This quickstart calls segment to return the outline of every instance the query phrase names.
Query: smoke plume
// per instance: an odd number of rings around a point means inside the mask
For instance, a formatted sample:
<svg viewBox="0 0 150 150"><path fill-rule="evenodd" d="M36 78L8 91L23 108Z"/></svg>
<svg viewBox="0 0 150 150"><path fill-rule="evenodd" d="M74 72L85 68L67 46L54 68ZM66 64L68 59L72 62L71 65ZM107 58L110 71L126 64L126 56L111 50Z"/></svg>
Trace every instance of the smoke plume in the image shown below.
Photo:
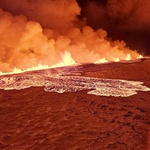
<svg viewBox="0 0 150 150"><path fill-rule="evenodd" d="M99 29L95 30L88 26L84 20L79 20L77 16L80 15L80 8L75 0L55 0L57 1L49 0L26 0L22 1L16 0L1 0L0 7L1 5L0 14L0 71L8 72L13 70L14 68L25 69L41 64L50 66L60 62L61 57L64 52L67 51L71 54L76 63L80 63L95 62L103 58L107 59L108 61L112 61L117 58L121 59L125 59L128 55L129 52L133 59L138 57L137 52L129 49L123 41L112 41L107 37L107 33L104 29ZM109 7L109 11L113 7L110 2ZM116 16L116 11L111 14Z"/></svg>
<svg viewBox="0 0 150 150"><path fill-rule="evenodd" d="M31 20L39 22L42 27L47 28L51 28L51 29L59 31L67 29L70 27L73 27L75 22L77 21L77 15L81 14L80 13L80 8L76 2L75 0L1 0L1 4L0 4L3 9L10 12L14 15L19 15L21 14L27 17L29 21L30 20Z"/></svg>

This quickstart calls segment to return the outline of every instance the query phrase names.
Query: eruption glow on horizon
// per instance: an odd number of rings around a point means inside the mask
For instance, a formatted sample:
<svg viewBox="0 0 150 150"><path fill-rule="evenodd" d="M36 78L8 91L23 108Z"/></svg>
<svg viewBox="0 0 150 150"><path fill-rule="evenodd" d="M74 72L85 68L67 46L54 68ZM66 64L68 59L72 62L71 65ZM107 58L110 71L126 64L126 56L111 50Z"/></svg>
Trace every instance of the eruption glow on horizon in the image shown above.
<svg viewBox="0 0 150 150"><path fill-rule="evenodd" d="M107 32L102 29L95 30L88 26L84 20L80 20L76 17L80 14L81 9L75 0L63 0L65 1L58 0L54 1L50 0L43 0L31 1L25 0L22 2L18 0L13 1L11 0L9 2L6 0L3 5L10 4L14 2L15 9L13 14L0 9L0 72L15 72L15 67L18 72L23 70L42 69L56 66L63 66L75 64L86 63L96 63L112 61L127 60L136 59L140 57L140 56L137 52L130 49L126 46L125 42L117 40L113 41L107 38Z"/></svg>

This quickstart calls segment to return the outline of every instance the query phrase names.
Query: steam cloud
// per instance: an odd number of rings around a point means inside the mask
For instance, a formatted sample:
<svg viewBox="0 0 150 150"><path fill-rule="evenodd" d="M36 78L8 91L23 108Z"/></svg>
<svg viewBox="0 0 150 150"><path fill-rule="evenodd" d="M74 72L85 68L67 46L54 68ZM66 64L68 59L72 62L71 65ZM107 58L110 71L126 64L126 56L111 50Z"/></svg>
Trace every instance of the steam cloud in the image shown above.
<svg viewBox="0 0 150 150"><path fill-rule="evenodd" d="M66 51L70 52L75 62L79 63L94 62L100 59L105 58L110 61L117 58L121 59L125 59L128 53L130 53L132 58L137 58L138 56L137 52L130 50L123 41L112 41L107 38L107 33L104 29L93 30L90 26L86 25L86 22L77 18L80 13L81 8L80 8L75 0L55 0L57 1L49 0L26 0L22 1L18 0L1 0L0 7L1 5L0 14L0 71L8 72L13 70L14 68L25 69L42 64L51 65L55 64L59 62L62 54ZM110 1L110 5L109 3L110 11L113 6ZM115 16L116 12L114 12L111 14Z"/></svg>

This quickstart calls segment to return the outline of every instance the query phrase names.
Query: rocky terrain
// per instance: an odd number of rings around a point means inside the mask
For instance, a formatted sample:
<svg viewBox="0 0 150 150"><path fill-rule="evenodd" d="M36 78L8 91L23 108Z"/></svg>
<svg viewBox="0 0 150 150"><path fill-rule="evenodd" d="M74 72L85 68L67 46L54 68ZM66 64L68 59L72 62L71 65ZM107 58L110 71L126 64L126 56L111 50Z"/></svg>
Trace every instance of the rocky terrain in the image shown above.
<svg viewBox="0 0 150 150"><path fill-rule="evenodd" d="M0 149L9 150L86 150L142 150L150 150L150 94L149 90L150 84L150 60L148 59L135 62L109 63L100 65L96 64L87 64L74 67L48 70L40 71L27 72L23 74L13 75L8 75L0 76L1 79L0 86ZM134 93L124 96L115 94L119 91L124 93L127 88L134 91ZM106 89L103 93L95 94L86 94L89 92L96 89L100 91L105 88ZM90 84L93 87L89 88ZM73 91L68 91L72 88ZM51 85L55 83L52 87Z"/></svg>

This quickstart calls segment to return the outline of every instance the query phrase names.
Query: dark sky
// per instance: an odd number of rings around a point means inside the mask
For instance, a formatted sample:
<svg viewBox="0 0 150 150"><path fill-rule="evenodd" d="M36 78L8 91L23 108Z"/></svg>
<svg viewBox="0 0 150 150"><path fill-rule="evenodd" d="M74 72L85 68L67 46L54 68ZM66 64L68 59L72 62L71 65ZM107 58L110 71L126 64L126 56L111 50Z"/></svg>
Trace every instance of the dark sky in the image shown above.
<svg viewBox="0 0 150 150"><path fill-rule="evenodd" d="M144 0L140 2L137 0L121 0L123 1L115 0L77 0L78 3L82 9L81 14L82 17L86 17L87 19L87 23L95 29L99 28L103 28L108 31L108 36L114 39L124 40L130 48L135 49L139 51L149 55L150 53L150 17L149 12L150 14L150 1L146 0Z"/></svg>

